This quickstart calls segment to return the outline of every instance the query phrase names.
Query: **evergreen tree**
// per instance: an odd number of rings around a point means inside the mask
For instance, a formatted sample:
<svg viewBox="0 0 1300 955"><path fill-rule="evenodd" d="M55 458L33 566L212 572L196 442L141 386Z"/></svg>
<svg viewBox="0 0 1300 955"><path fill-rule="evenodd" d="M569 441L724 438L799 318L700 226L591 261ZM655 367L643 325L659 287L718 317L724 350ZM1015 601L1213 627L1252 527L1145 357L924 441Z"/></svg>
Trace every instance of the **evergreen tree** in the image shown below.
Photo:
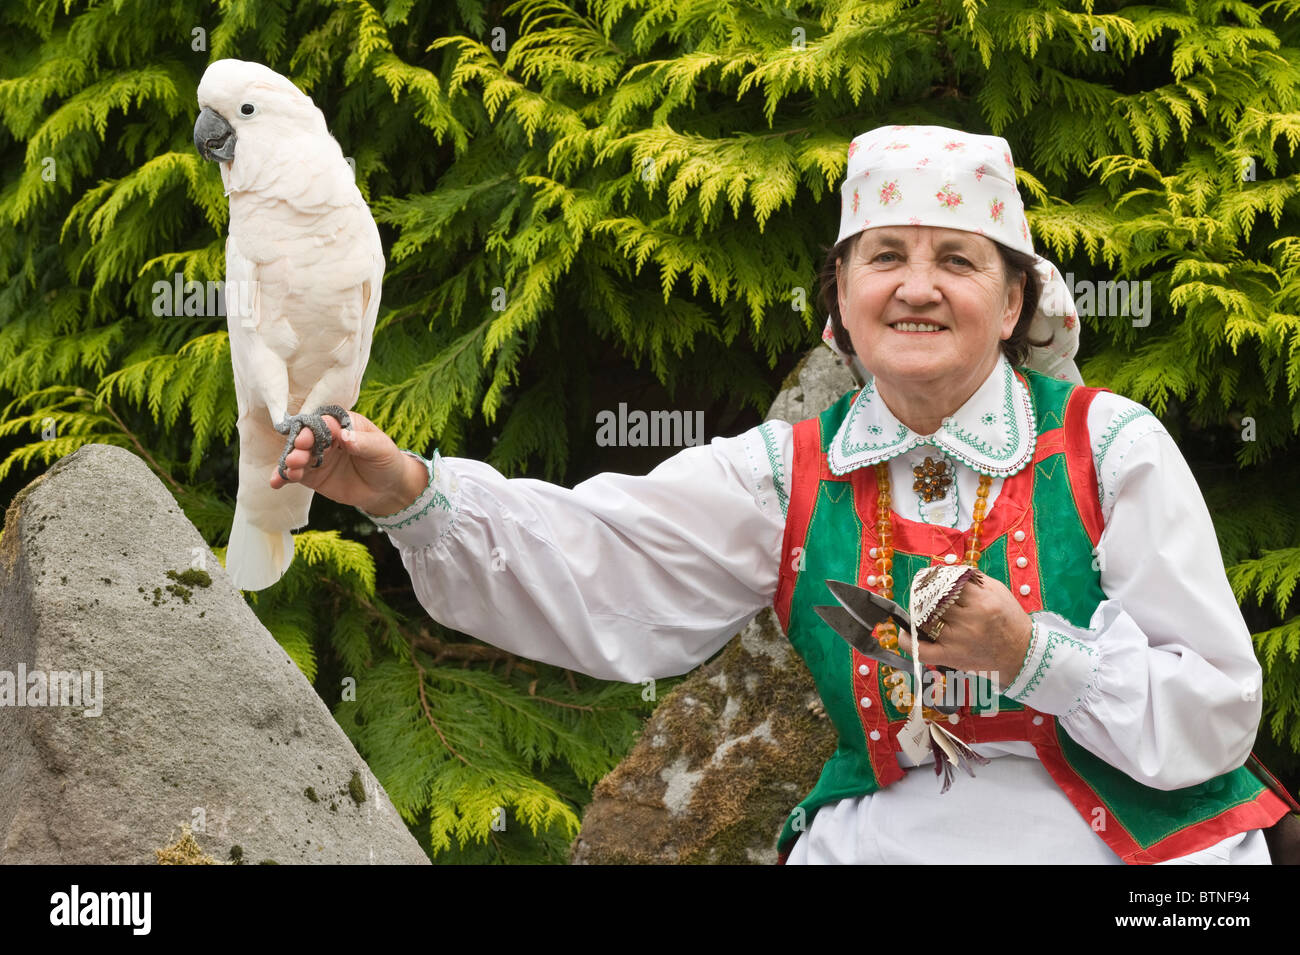
<svg viewBox="0 0 1300 955"><path fill-rule="evenodd" d="M256 59L293 78L321 107L381 225L389 260L383 304L358 408L407 448L482 458L506 473L570 482L611 464L593 444L595 411L658 388L660 407L709 407L709 433L735 433L763 412L791 361L818 339L812 276L837 227L847 142L883 123L931 123L1006 136L1016 157L1036 244L1079 282L1150 282L1149 321L1100 309L1083 316L1083 376L1149 405L1170 429L1203 485L1229 572L1266 670L1260 752L1296 786L1300 775L1300 618L1290 603L1300 571L1297 433L1300 421L1300 242L1295 237L1299 0L1121 3L951 0L672 3L664 0L390 2L24 3L8 4L0 43L0 438L7 492L87 441L121 444L150 463L214 547L228 534L236 479L231 447L236 412L224 318L203 307L160 316L156 282L222 280L226 208L217 172L191 145L197 81L212 58ZM391 547L355 514L320 499L287 578L251 599L258 615L310 678L436 859L561 860L591 786L629 747L647 706L639 688L604 683L520 660L438 627L416 604ZM340 700L340 680L357 679L357 700Z"/></svg>

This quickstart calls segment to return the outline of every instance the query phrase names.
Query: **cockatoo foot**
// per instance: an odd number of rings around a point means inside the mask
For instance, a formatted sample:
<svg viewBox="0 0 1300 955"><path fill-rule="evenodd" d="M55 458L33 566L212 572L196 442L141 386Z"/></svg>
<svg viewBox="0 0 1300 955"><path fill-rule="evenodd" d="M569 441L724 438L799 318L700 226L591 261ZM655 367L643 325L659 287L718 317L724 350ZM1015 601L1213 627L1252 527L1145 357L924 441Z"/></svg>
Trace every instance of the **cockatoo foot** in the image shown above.
<svg viewBox="0 0 1300 955"><path fill-rule="evenodd" d="M287 435L286 446L280 457L278 470L282 480L289 481L285 470L287 455L294 450L296 438L303 427L308 427L313 432L314 440L313 450L316 457L311 467L319 467L323 462L323 451L331 446L332 440L330 430L323 420L322 415L327 414L337 419L341 426L350 430L353 428L348 412L338 405L325 405L317 408L314 412L294 415L286 418L275 426L276 430Z"/></svg>

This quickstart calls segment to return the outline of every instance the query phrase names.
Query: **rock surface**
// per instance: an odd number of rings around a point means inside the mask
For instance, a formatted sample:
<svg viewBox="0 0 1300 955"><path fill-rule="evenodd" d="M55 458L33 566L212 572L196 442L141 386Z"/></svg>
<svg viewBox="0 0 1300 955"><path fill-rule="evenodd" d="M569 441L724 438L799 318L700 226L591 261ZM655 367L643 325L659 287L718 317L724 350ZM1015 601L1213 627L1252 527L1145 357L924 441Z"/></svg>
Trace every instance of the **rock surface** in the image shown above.
<svg viewBox="0 0 1300 955"><path fill-rule="evenodd" d="M815 784L823 764L835 749L836 733L824 715L810 674L789 644L772 609L762 610L715 659L696 670L662 701L630 754L596 786L570 857L573 863L776 863L776 839L788 813ZM791 372L767 417L793 422L818 414L856 384L852 375L825 346L819 345Z"/></svg>
<svg viewBox="0 0 1300 955"><path fill-rule="evenodd" d="M156 863L156 851L178 842L187 825L203 852L222 862L241 856L244 863L429 863L381 787L307 680L254 615L200 535L143 461L120 447L89 445L62 459L16 496L7 511L0 546L0 863ZM90 691L72 706L71 685L39 706L34 673L74 672L76 689ZM36 705L14 705L19 691Z"/></svg>

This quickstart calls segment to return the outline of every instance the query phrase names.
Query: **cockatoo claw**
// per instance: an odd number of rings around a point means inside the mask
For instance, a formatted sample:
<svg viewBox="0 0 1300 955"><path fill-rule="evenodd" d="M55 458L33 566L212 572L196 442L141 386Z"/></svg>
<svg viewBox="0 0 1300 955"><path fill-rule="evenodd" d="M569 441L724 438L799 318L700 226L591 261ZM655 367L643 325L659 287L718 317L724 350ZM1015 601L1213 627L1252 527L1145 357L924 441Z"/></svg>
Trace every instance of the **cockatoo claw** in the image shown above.
<svg viewBox="0 0 1300 955"><path fill-rule="evenodd" d="M304 413L291 416L275 425L276 430L287 435L286 446L279 459L279 474L287 483L288 479L285 470L287 455L294 450L297 434L305 427L311 428L314 438L313 450L315 457L312 467L317 469L323 462L323 451L332 445L332 437L329 429L324 422L322 415L327 414L335 418L343 428L353 429L350 417L345 409L336 405L325 405L317 408L311 413Z"/></svg>

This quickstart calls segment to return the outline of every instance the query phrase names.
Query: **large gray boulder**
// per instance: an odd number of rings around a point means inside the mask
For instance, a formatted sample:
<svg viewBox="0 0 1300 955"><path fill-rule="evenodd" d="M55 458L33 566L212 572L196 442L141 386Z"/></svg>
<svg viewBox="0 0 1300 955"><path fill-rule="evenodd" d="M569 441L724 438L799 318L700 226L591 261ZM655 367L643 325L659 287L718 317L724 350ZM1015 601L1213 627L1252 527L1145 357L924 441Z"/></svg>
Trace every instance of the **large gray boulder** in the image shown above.
<svg viewBox="0 0 1300 955"><path fill-rule="evenodd" d="M836 744L836 733L823 712L810 673L789 644L771 608L763 610L714 660L696 670L662 701L630 754L596 786L571 854L574 863L776 863L776 839L788 813L813 786ZM820 344L788 376L767 417L792 422L817 415L856 384L851 372Z"/></svg>
<svg viewBox="0 0 1300 955"><path fill-rule="evenodd" d="M0 863L155 863L156 851L177 842L188 826L200 850L218 861L297 863L428 863L389 799L307 680L257 619L202 538L161 483L140 458L118 447L91 444L58 461L10 502L0 543ZM52 694L37 691L51 681L59 686Z"/></svg>

